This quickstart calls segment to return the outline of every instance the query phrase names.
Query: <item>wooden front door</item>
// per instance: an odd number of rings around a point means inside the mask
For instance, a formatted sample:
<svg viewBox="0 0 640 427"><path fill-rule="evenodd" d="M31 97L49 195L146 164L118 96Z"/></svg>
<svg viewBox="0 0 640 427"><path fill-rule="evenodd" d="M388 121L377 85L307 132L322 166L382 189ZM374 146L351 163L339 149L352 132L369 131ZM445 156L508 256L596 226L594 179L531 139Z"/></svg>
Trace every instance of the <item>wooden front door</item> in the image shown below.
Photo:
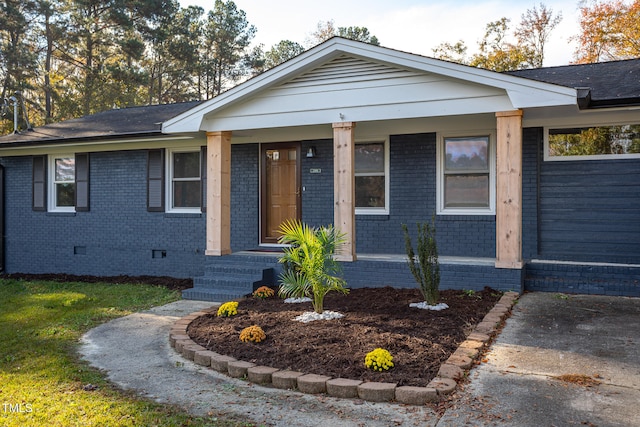
<svg viewBox="0 0 640 427"><path fill-rule="evenodd" d="M261 243L272 244L277 242L280 236L279 229L281 224L288 219L300 219L300 202L301 198L300 185L300 143L280 143L278 144L263 144L261 151L261 162L262 178L261 182L262 196L261 229Z"/></svg>

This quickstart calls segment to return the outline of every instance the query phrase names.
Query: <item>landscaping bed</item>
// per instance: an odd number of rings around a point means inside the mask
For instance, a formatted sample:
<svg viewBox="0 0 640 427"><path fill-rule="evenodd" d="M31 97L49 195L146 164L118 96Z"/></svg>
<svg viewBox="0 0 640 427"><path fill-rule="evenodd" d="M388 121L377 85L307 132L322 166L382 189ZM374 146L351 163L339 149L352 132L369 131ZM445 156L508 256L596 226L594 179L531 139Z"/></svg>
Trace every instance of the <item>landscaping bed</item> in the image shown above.
<svg viewBox="0 0 640 427"><path fill-rule="evenodd" d="M329 293L324 300L324 309L344 313L344 318L304 323L292 320L305 311L312 311L311 303L287 304L278 298L261 299L252 297L239 300L238 314L230 317L219 317L214 314L201 316L189 325L188 332L193 341L215 352L260 365L286 370L367 381L396 383L400 386L426 386L437 374L441 364L446 361L459 345L499 300L503 293L489 288L480 291L442 290L439 299L450 307L440 312L409 307L410 303L421 302L423 298L417 289L383 288L352 289L348 295ZM364 366L365 355L376 348L384 348L393 355L394 368L383 372L375 372ZM258 325L265 331L267 338L260 343L242 342L239 338L241 330L252 325Z"/></svg>

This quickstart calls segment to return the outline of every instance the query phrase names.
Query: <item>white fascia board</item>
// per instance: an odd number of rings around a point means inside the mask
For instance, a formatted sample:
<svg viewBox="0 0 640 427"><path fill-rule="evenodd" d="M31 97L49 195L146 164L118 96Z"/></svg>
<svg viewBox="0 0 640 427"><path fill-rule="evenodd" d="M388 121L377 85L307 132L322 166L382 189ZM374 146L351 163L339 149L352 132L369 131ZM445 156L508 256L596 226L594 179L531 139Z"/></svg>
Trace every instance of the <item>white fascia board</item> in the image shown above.
<svg viewBox="0 0 640 427"><path fill-rule="evenodd" d="M532 88L525 87L507 89L507 93L515 109L522 109L542 107L573 106L577 107L577 89L569 88L559 86L551 85L564 90L560 91L552 91L545 88L541 90Z"/></svg>
<svg viewBox="0 0 640 427"><path fill-rule="evenodd" d="M111 140L92 140L74 141L69 143L52 141L51 143L46 142L42 142L31 144L8 146L0 146L0 157L6 157L51 154L67 153L72 152L76 153L91 152L120 151L146 149L165 148L174 146L179 147L187 144L200 146L206 144L206 140L199 134L181 135L152 137Z"/></svg>

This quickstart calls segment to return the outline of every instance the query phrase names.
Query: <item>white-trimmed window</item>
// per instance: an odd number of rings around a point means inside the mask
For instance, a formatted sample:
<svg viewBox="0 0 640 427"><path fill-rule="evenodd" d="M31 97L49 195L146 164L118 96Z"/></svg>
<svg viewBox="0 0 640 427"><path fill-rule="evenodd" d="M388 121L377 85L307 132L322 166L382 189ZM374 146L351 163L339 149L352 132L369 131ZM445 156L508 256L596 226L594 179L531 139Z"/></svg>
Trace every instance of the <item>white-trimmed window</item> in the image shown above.
<svg viewBox="0 0 640 427"><path fill-rule="evenodd" d="M75 156L71 154L53 155L49 156L49 211L56 212L75 212L75 193L76 189L75 176Z"/></svg>
<svg viewBox="0 0 640 427"><path fill-rule="evenodd" d="M387 140L380 140L376 141L356 142L355 147L355 202L356 214L388 214L389 210L389 145Z"/></svg>
<svg viewBox="0 0 640 427"><path fill-rule="evenodd" d="M545 128L544 159L550 161L583 160L601 160L615 158L640 158L640 124L626 124L622 125L614 125L592 126L565 128Z"/></svg>
<svg viewBox="0 0 640 427"><path fill-rule="evenodd" d="M169 154L167 157L168 167L167 192L166 190L168 211L175 212L201 212L201 161L200 157L201 153L200 149L193 149L169 150Z"/></svg>
<svg viewBox="0 0 640 427"><path fill-rule="evenodd" d="M437 179L438 214L475 215L490 215L495 214L495 162L493 137L489 134L483 134L464 136L445 136L440 139L437 148L438 167Z"/></svg>

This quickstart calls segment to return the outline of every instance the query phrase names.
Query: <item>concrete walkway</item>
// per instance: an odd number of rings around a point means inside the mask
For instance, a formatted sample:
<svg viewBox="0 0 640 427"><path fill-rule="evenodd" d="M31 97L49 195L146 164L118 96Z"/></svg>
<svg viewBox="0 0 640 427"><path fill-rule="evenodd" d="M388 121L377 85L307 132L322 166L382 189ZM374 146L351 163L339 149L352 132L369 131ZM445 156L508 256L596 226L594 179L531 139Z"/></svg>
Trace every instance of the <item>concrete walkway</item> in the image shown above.
<svg viewBox="0 0 640 427"><path fill-rule="evenodd" d="M267 426L508 426L565 426L569 425L620 426L640 426L640 314L640 299L594 296L562 296L555 294L532 293L523 295L501 334L493 344L486 362L472 370L470 383L455 404L441 417L428 408L315 396L251 385L243 381L232 379L184 359L169 346L168 333L174 321L187 314L209 307L211 302L181 301L111 321L88 332L82 339L80 354L93 365L106 371L109 379L121 387L160 402L175 404L196 415L244 420ZM590 387L557 379L563 374L587 375L601 383Z"/></svg>

